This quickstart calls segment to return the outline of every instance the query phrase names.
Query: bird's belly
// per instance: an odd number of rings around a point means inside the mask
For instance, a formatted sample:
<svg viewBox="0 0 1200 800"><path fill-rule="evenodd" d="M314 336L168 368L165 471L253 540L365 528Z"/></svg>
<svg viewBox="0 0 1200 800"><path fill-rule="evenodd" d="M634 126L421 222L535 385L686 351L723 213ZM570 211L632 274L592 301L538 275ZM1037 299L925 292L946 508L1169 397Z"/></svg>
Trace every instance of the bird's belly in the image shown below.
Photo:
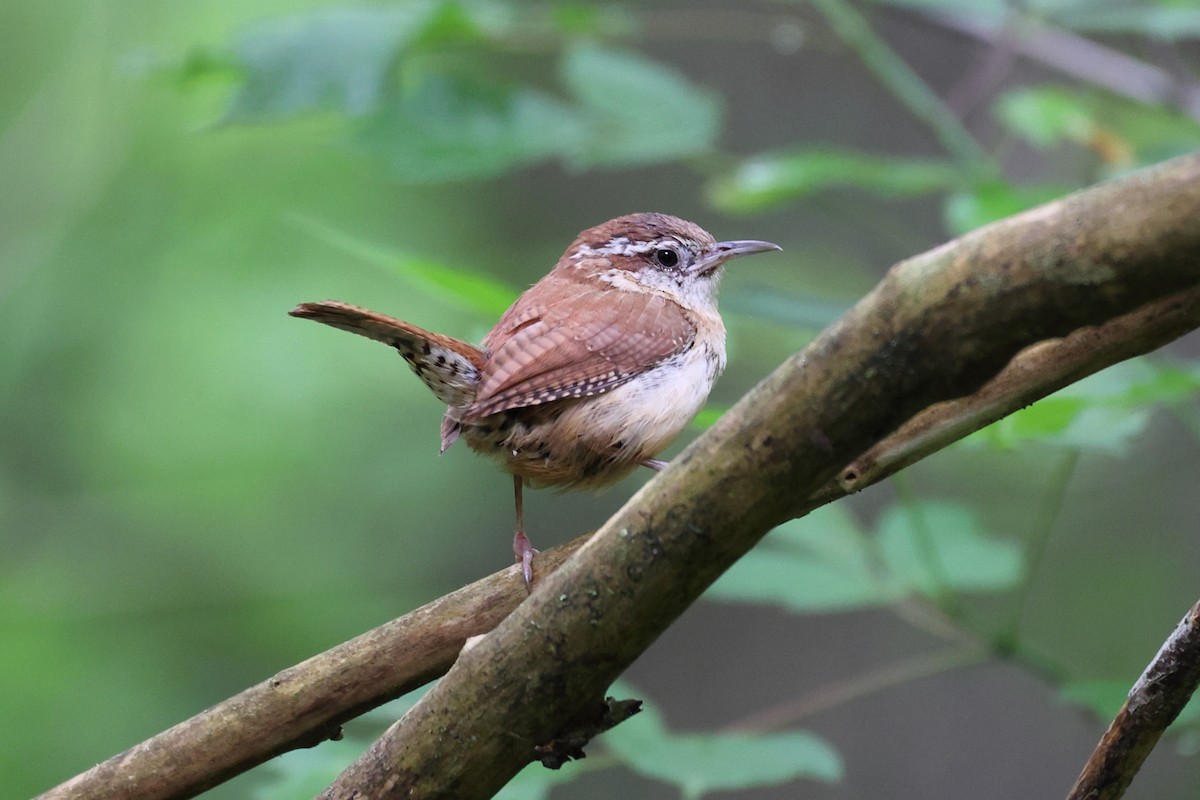
<svg viewBox="0 0 1200 800"><path fill-rule="evenodd" d="M595 488L616 482L668 446L700 410L724 364L724 349L698 345L600 396L560 401L503 412L463 427L463 437L472 449L499 460L506 470L536 485Z"/></svg>

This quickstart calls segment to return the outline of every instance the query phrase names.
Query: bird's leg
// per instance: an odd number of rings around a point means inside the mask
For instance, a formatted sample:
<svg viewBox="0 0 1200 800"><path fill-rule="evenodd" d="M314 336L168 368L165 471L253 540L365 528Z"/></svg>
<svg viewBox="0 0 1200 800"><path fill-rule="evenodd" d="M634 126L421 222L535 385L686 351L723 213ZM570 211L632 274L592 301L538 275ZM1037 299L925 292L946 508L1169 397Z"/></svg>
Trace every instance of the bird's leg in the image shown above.
<svg viewBox="0 0 1200 800"><path fill-rule="evenodd" d="M530 542L524 531L523 516L523 479L519 476L514 475L514 492L516 515L516 529L513 540L513 547L515 559L521 566L521 571L528 591L532 591L532 557L540 552L531 546Z"/></svg>
<svg viewBox="0 0 1200 800"><path fill-rule="evenodd" d="M658 459L649 458L641 462L642 465L656 472L660 471L667 466L669 462Z"/></svg>

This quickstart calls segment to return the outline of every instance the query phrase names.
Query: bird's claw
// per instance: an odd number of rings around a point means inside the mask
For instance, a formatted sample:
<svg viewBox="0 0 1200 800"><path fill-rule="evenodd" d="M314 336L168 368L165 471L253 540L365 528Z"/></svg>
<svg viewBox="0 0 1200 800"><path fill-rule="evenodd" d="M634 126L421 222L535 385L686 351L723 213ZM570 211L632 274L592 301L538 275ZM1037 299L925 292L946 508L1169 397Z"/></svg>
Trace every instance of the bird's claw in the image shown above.
<svg viewBox="0 0 1200 800"><path fill-rule="evenodd" d="M532 567L533 557L541 551L532 547L527 536L522 530L518 530L514 535L513 545L516 562L520 564L522 573L528 593L532 591L533 572Z"/></svg>

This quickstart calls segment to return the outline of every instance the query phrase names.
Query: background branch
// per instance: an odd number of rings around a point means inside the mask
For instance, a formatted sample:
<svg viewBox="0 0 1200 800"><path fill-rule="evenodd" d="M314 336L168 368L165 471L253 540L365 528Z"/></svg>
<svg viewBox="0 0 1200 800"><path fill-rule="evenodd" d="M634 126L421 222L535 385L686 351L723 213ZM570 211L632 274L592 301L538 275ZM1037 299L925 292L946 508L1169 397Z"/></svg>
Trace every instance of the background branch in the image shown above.
<svg viewBox="0 0 1200 800"><path fill-rule="evenodd" d="M1184 617L1130 691L1129 697L1096 747L1068 796L1068 800L1116 800L1120 798L1163 733L1185 707L1200 684L1200 601Z"/></svg>
<svg viewBox="0 0 1200 800"><path fill-rule="evenodd" d="M1194 119L1200 119L1200 88L1193 82L1182 82L1164 69L1078 34L1037 22L1016 14L1011 15L1004 26L991 25L968 15L948 13L933 13L928 17L945 27L990 43L1003 36L1005 47L1079 81L1098 86L1116 94L1148 104L1172 104Z"/></svg>
<svg viewBox="0 0 1200 800"><path fill-rule="evenodd" d="M119 786L135 798L180 798L192 796L287 750L312 745L337 733L339 724L445 673L468 637L488 632L526 596L510 567L289 669L87 771L41 796L45 798L110 798ZM799 514L868 486L956 440L1080 378L1126 358L1149 351L1200 325L1200 288L1191 288L1168 295L1096 326L1075 330L1063 338L1044 341L1021 352L997 375L971 396L931 405L854 460L790 513ZM549 573L586 542L586 535L539 556L539 571ZM1190 158L1163 168L1160 179L1180 192L1179 171L1196 168ZM974 244L964 240L939 249L935 254L944 258ZM1148 175L1134 182L1139 191L1149 191ZM1011 235L1014 229L1006 227L988 235Z"/></svg>
<svg viewBox="0 0 1200 800"><path fill-rule="evenodd" d="M322 798L490 797L532 758L535 746L556 737L568 721L602 692L706 587L775 525L807 509L810 496L844 464L931 403L973 393L1025 346L1132 312L1144 304L1196 286L1200 256L1200 156L1184 157L997 223L898 266L846 316L769 377L655 478L492 632L467 646L446 676L323 794Z"/></svg>

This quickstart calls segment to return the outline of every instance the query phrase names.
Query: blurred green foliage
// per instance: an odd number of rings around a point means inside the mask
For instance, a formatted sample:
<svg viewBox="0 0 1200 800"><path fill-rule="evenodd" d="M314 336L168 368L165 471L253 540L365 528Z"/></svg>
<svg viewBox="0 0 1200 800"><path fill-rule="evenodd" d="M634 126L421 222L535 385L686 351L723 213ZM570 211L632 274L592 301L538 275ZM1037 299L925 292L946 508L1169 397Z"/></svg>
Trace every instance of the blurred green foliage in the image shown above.
<svg viewBox="0 0 1200 800"><path fill-rule="evenodd" d="M1192 3L1065 0L650 4L421 1L345 5L274 0L70 5L14 0L0 35L0 339L0 710L14 735L0 751L0 795L27 797L285 667L505 563L510 520L505 480L457 449L436 462L438 407L387 353L286 318L295 302L330 296L402 315L430 328L476 339L517 292L545 270L577 230L622 212L660 208L784 243L789 267L731 274L725 302L733 364L701 426L869 287L887 261L1111 175L1200 147L1194 48L1200 12ZM966 641L1054 684L1069 703L1106 715L1194 591L1194 461L1200 429L1196 351L1187 348L1108 371L1016 414L909 472L904 482L784 525L716 585L710 596L768 626L774 608L798 625L835 612L848 630L867 614L897 614L917 636ZM800 778L838 798L837 780L865 781L855 759L817 734L677 734L664 722L688 703L669 698L602 738L584 765L523 771L505 796L542 797L583 776L625 774L651 797L755 790ZM349 726L347 741L289 754L212 796L309 797L403 709L401 701ZM535 512L549 544L601 521L619 500L545 496ZM804 627L788 671L838 647ZM1200 727L1192 710L1177 723L1180 747L1195 752ZM963 68L950 62L967 26L979 42ZM729 654L747 672L758 655L721 647L700 669ZM1126 79L1145 74L1168 88L1149 99ZM1094 79L1059 71L1062 52L1091 69ZM775 702L794 690L778 676L736 683L776 685ZM941 37L934 48L905 42L914 28ZM1023 71L978 68L1007 59Z"/></svg>
<svg viewBox="0 0 1200 800"><path fill-rule="evenodd" d="M640 712L605 735L606 754L574 762L558 770L549 770L536 763L524 769L497 797L501 800L536 800L547 797L552 787L573 781L581 771L611 770L619 764L649 778L676 785L684 798L699 798L709 793L782 784L803 777L830 783L841 779L844 768L836 751L826 742L812 734L796 732L776 734L735 733L707 734L680 733L670 730L653 703L643 702ZM279 777L256 790L255 795L265 800L283 797L310 797L320 792L361 752L364 743L358 739L383 733L383 721L398 717L425 692L420 691L373 711L358 720L356 737L311 749L293 751L272 762L269 769ZM610 691L619 697L638 696L644 693L620 681Z"/></svg>
<svg viewBox="0 0 1200 800"><path fill-rule="evenodd" d="M222 120L226 124L266 122L325 110L346 115L355 140L410 182L479 179L554 156L576 169L671 160L712 149L718 129L720 107L716 98L662 63L592 41L592 36L612 27L605 15L554 13L550 7L533 11L491 2L460 3L430 0L391 6L321 9L262 22L239 36L230 55L195 54L180 75L190 81L230 74L231 60L239 83ZM539 46L558 49L553 70L557 92L521 77L523 57L514 57L513 48Z"/></svg>
<svg viewBox="0 0 1200 800"><path fill-rule="evenodd" d="M682 797L692 800L709 793L786 783L801 777L828 782L838 781L844 772L840 757L825 741L808 733L793 732L770 734L730 733L682 734L668 730L659 712L651 705L644 707L637 717L621 725L605 738L606 748L619 761L637 772L678 786Z"/></svg>

